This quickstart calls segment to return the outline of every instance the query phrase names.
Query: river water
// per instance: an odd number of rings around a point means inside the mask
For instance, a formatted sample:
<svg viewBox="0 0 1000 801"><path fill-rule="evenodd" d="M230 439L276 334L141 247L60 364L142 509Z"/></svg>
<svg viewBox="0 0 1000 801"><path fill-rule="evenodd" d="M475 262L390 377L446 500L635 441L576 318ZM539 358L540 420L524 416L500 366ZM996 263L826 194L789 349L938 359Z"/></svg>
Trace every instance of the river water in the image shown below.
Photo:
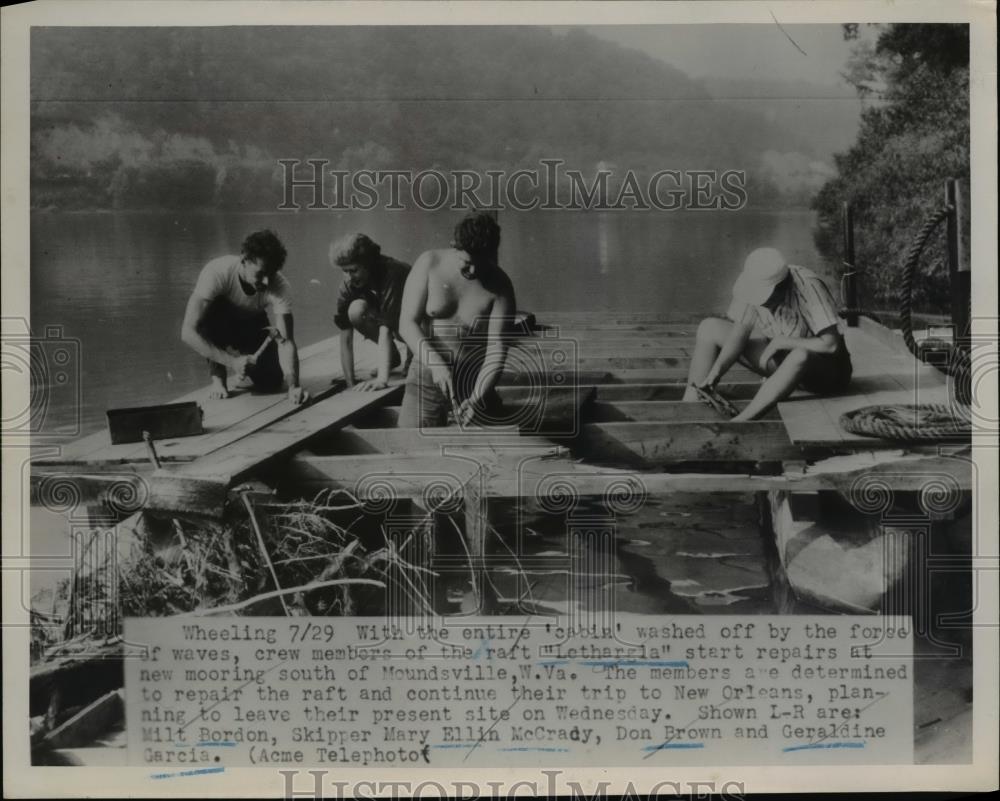
<svg viewBox="0 0 1000 801"><path fill-rule="evenodd" d="M341 274L326 262L330 239L356 229L368 233L392 256L411 262L424 250L449 245L456 212L299 212L254 214L98 213L35 213L31 221L31 327L36 336L53 326L78 343L79 361L66 384L52 387L42 426L47 433L87 433L103 427L107 408L165 402L208 383L204 361L181 343L179 336L186 301L202 265L218 255L237 252L244 236L266 226L277 232L289 250L285 273L294 288L296 338L302 346L333 335L332 313ZM812 243L812 212L509 212L501 212L501 263L515 283L519 308L526 310L650 312L681 316L725 310L732 282L747 251L763 245L775 245L794 263L816 266L819 258Z"/></svg>
<svg viewBox="0 0 1000 801"><path fill-rule="evenodd" d="M328 266L327 251L331 239L353 230L368 232L392 256L411 262L425 249L448 246L457 213L303 211L283 214L35 213L31 221L31 329L37 337L46 332L75 342L73 362L47 374L70 376L62 384L49 383L41 426L49 445L103 428L107 408L166 402L208 383L204 361L181 343L179 336L186 301L202 266L215 256L236 252L247 233L269 226L279 234L289 251L285 271L294 289L296 339L304 346L333 335L333 308L342 273ZM812 240L813 215L809 212L552 212L501 212L501 263L515 283L519 309L533 311L652 312L681 317L726 310L732 283L746 253L758 246L775 245L794 263L820 265ZM668 591L668 566L679 564L669 538L639 536L623 541L617 567L633 585L619 602L648 610L683 611L690 603ZM36 556L68 557L67 521L59 514L36 506L31 511L31 552ZM31 594L69 575L63 568L32 572ZM559 547L561 532L541 525L536 551ZM763 599L753 590L729 610L756 611ZM545 580L533 590L537 601L546 601ZM657 520L678 518L679 513L654 512ZM736 526L738 533L756 528L745 520ZM734 503L733 510L749 508L746 503Z"/></svg>

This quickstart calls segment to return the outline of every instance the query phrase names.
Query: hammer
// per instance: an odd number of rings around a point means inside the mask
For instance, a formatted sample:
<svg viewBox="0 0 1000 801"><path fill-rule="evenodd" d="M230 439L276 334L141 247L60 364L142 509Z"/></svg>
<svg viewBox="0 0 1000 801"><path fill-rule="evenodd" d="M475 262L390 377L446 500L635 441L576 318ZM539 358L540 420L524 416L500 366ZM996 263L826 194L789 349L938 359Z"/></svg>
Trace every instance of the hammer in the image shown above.
<svg viewBox="0 0 1000 801"><path fill-rule="evenodd" d="M262 329L266 332L267 336L255 353L250 356L250 364L256 364L257 359L260 357L272 340L279 342L279 344L285 340L278 328L271 326L266 326Z"/></svg>

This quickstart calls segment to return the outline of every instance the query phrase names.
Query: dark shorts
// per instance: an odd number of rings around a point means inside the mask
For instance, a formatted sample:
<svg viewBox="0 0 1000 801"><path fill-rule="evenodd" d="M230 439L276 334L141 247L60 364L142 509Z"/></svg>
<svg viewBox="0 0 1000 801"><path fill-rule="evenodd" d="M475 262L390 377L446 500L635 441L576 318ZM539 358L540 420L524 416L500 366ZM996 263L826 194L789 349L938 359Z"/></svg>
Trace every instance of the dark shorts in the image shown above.
<svg viewBox="0 0 1000 801"><path fill-rule="evenodd" d="M397 425L402 428L417 428L442 427L447 425L451 404L434 382L430 371L415 357L412 362L406 379L405 392ZM487 397L485 405L475 419L474 423L487 425L502 423L503 406L497 393L493 390ZM467 394L462 392L461 383L456 381L456 390L460 401Z"/></svg>
<svg viewBox="0 0 1000 801"><path fill-rule="evenodd" d="M211 302L198 329L202 336L217 348L234 354L249 355L255 354L268 336L267 327L271 324L265 311L248 313L234 306L226 299L218 298ZM247 375L255 387L263 391L276 391L282 389L284 377L278 357L277 343L272 340L257 359L256 364L248 368ZM215 363L209 360L210 366Z"/></svg>
<svg viewBox="0 0 1000 801"><path fill-rule="evenodd" d="M843 345L838 352L831 354L812 354L806 363L805 370L799 382L799 386L806 391L816 395L825 396L840 394L846 391L849 387L852 376L853 368L849 353ZM786 351L778 355L778 362L785 357Z"/></svg>

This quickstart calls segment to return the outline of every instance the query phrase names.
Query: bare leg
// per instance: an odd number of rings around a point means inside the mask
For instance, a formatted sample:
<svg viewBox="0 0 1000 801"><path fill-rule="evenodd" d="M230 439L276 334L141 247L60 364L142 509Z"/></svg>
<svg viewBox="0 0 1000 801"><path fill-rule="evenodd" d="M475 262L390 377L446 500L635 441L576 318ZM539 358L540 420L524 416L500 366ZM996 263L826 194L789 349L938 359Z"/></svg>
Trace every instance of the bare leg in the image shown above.
<svg viewBox="0 0 1000 801"><path fill-rule="evenodd" d="M377 321L370 313L369 304L364 300L360 299L356 299L350 303L348 310L348 317L352 328L359 333L366 339L373 342L377 342L379 327Z"/></svg>
<svg viewBox="0 0 1000 801"><path fill-rule="evenodd" d="M732 327L733 322L719 318L706 318L699 325L696 337L695 349L690 364L687 382L682 401L687 402L697 401L697 394L691 384L702 382L715 362L720 350Z"/></svg>
<svg viewBox="0 0 1000 801"><path fill-rule="evenodd" d="M375 343L379 342L379 333L381 325L379 318L371 313L371 309L366 301L361 299L356 299L348 306L348 315L352 328L368 340ZM390 371L399 366L401 358L395 343L391 343L392 347L392 352L390 364ZM376 378L378 374L378 367L370 372L370 378Z"/></svg>
<svg viewBox="0 0 1000 801"><path fill-rule="evenodd" d="M797 348L788 352L784 359L762 384L760 389L744 410L731 420L733 422L748 421L767 411L794 391L804 371L810 355L806 350ZM768 364L769 369L774 363L773 361Z"/></svg>

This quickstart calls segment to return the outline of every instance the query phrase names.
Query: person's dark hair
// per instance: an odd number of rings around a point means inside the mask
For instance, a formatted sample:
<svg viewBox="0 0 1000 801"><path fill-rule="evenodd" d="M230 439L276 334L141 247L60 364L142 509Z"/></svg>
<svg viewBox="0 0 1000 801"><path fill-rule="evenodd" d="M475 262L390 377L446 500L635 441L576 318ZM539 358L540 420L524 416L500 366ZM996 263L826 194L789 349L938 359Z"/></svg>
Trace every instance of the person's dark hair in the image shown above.
<svg viewBox="0 0 1000 801"><path fill-rule="evenodd" d="M484 212L475 212L469 214L458 223L454 230L454 246L471 256L472 265L476 271L491 269L497 265L497 258L500 241L500 226L491 214Z"/></svg>
<svg viewBox="0 0 1000 801"><path fill-rule="evenodd" d="M287 251L275 233L266 229L249 234L241 246L242 257L252 261L258 261L270 269L279 270L283 267L287 255Z"/></svg>
<svg viewBox="0 0 1000 801"><path fill-rule="evenodd" d="M359 264L367 266L372 266L377 262L381 254L380 246L363 233L351 233L336 242L331 247L331 258L336 266L342 267L352 264Z"/></svg>

